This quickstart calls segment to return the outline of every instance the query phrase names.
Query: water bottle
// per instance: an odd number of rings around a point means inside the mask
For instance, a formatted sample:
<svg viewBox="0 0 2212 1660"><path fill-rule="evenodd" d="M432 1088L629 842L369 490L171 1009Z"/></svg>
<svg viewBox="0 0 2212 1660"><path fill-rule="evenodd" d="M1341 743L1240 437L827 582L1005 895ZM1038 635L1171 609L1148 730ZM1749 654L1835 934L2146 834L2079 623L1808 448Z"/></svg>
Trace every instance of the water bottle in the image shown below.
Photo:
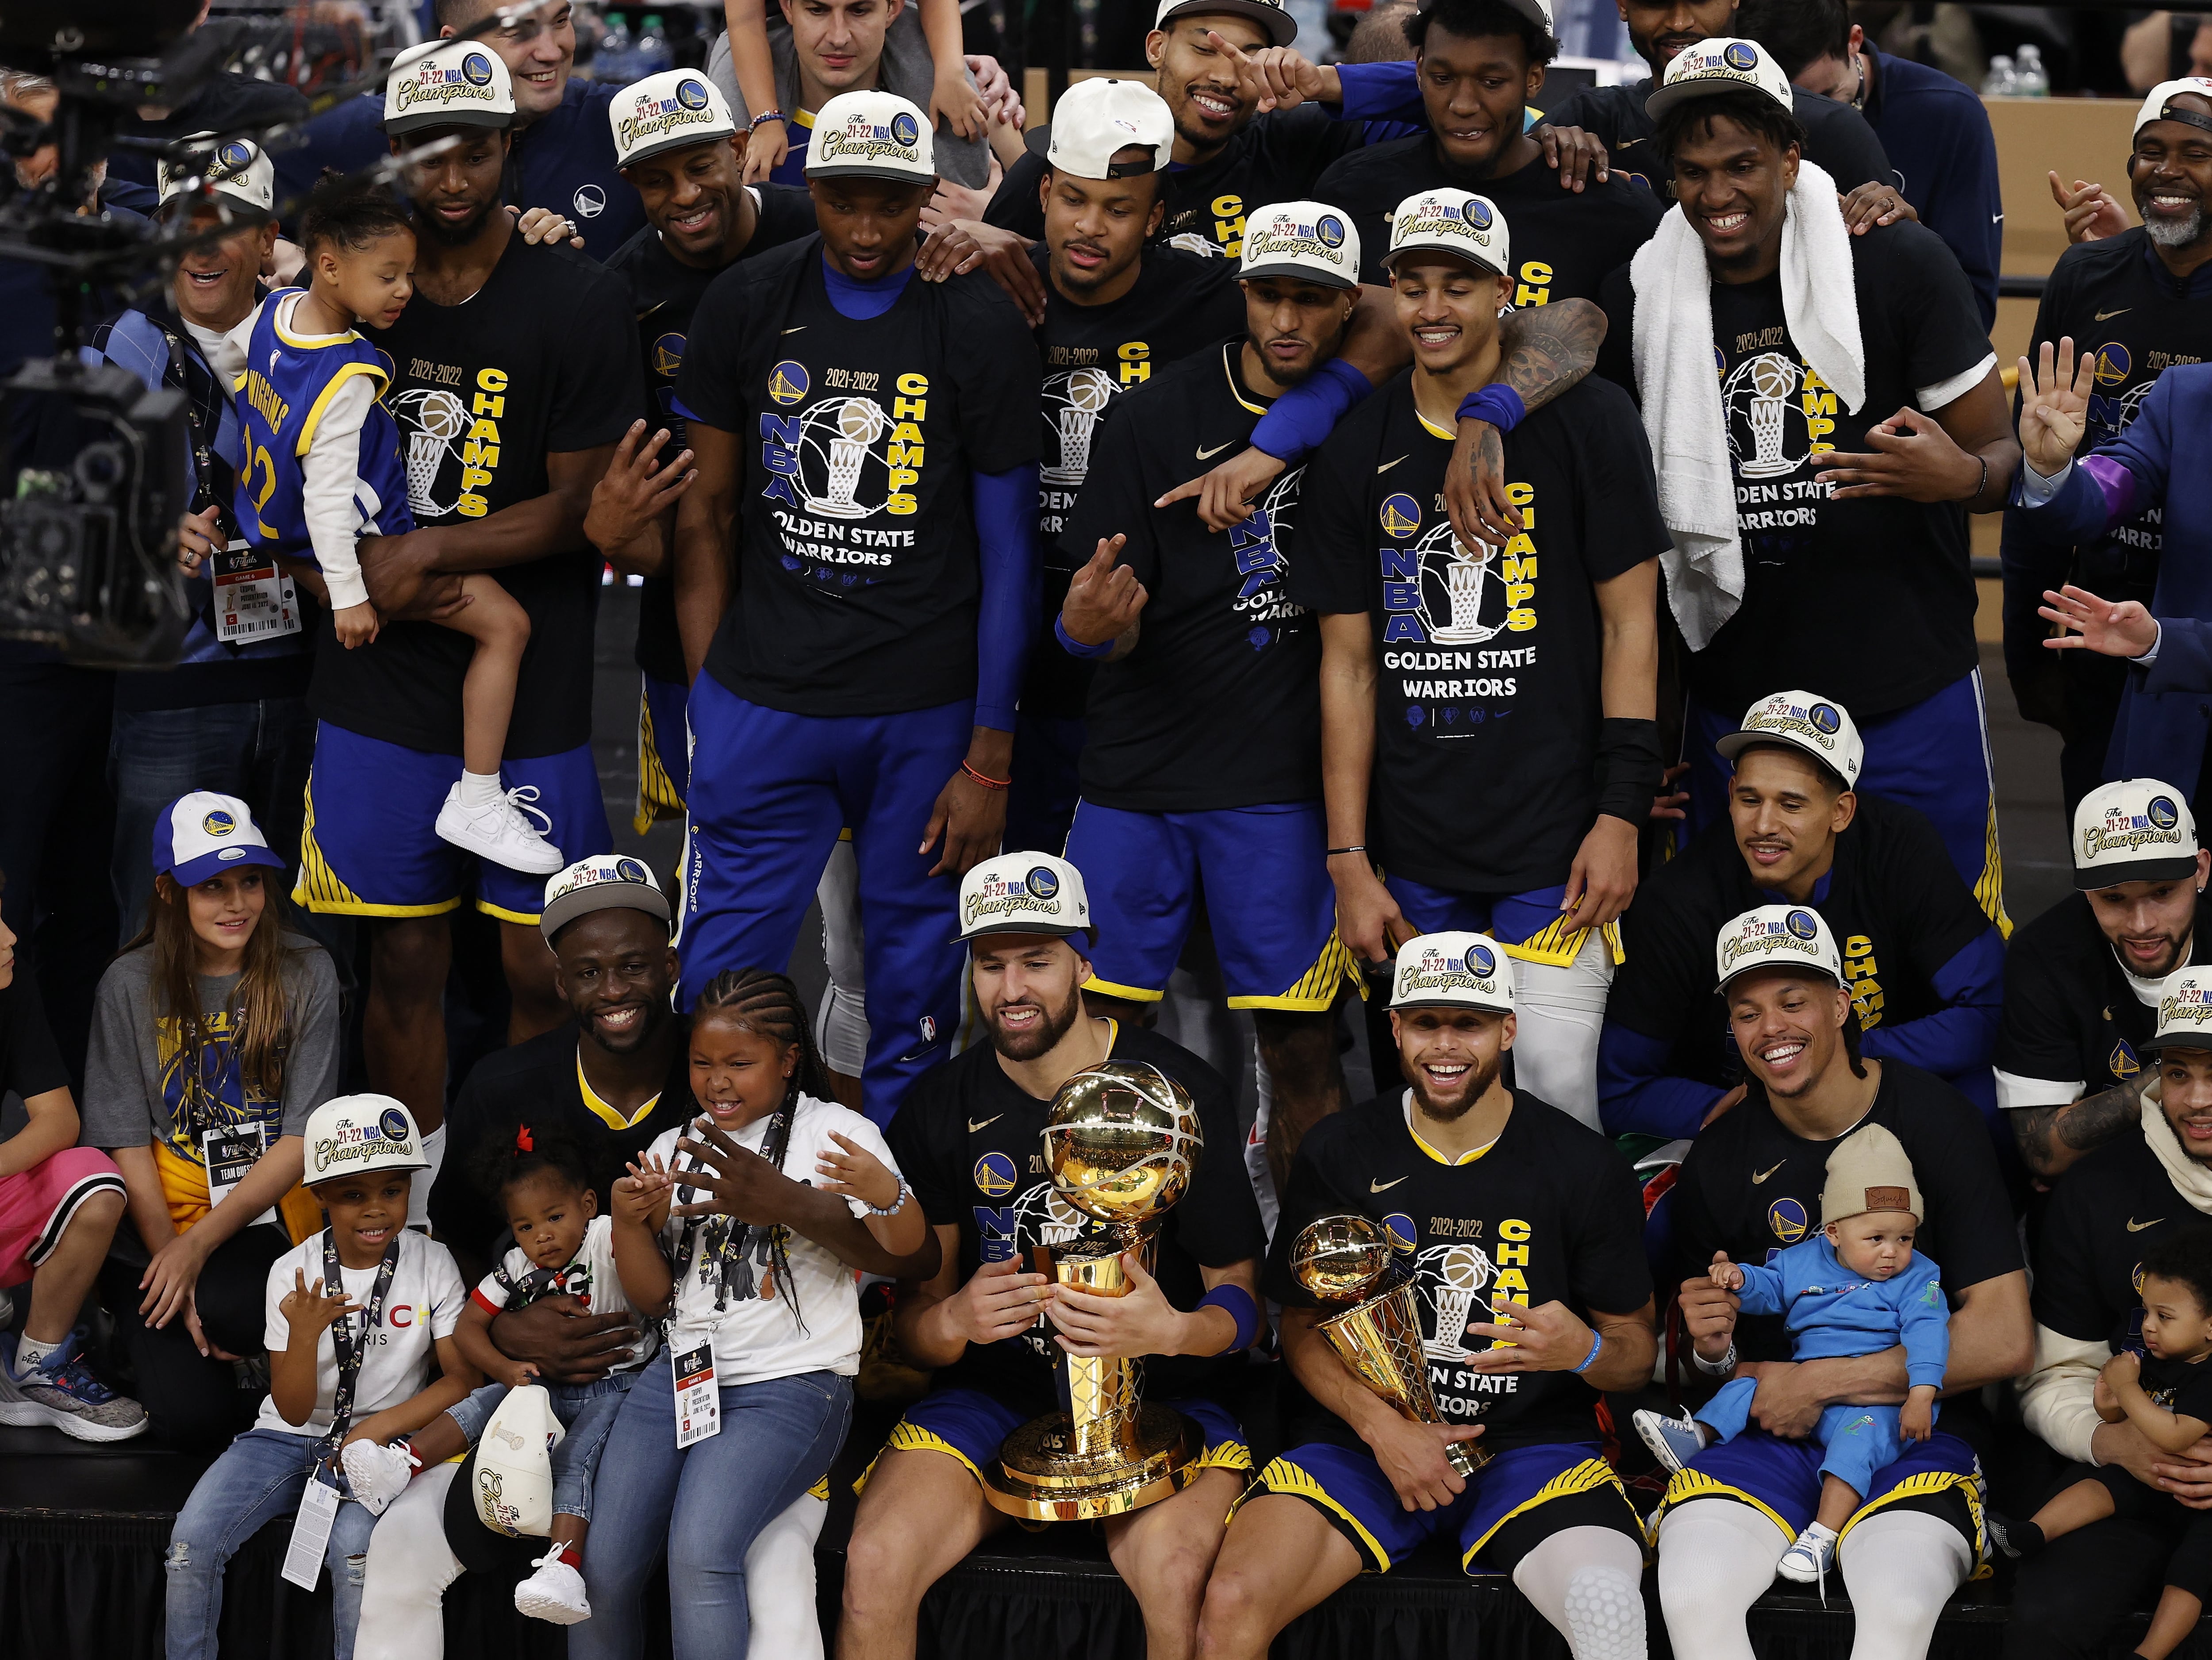
<svg viewBox="0 0 2212 1660"><path fill-rule="evenodd" d="M623 13L610 13L605 16L604 33L594 56L594 78L625 86L637 77L630 72L635 52Z"/></svg>
<svg viewBox="0 0 2212 1660"><path fill-rule="evenodd" d="M2048 97L2050 90L2048 76L2043 66L2039 46L2033 43L2025 43L2019 48L2014 95L2024 97Z"/></svg>
<svg viewBox="0 0 2212 1660"><path fill-rule="evenodd" d="M673 68L672 53L665 38L664 20L659 14L645 15L633 50L634 80Z"/></svg>
<svg viewBox="0 0 2212 1660"><path fill-rule="evenodd" d="M1981 89L1984 97L2014 96L2018 94L2018 82L2012 57L2003 54L1996 54L1990 60Z"/></svg>

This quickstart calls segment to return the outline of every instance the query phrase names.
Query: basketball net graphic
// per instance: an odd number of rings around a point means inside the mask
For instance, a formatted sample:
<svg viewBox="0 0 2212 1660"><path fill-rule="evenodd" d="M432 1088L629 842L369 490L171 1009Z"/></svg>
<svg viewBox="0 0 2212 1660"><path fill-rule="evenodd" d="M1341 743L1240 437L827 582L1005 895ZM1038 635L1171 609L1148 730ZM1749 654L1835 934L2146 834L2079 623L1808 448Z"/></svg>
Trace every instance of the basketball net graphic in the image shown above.
<svg viewBox="0 0 2212 1660"><path fill-rule="evenodd" d="M1100 417L1116 390L1113 380L1103 369L1085 367L1069 374L1064 389L1065 404L1059 409L1057 421L1060 445L1059 465L1041 469L1042 478L1051 483L1080 484L1087 478L1089 450Z"/></svg>
<svg viewBox="0 0 2212 1660"><path fill-rule="evenodd" d="M1798 378L1796 365L1781 354L1769 352L1753 360L1746 366L1753 392L1748 405L1748 423L1753 442L1754 456L1740 468L1741 475L1747 478L1765 477L1796 471L1804 459L1786 459L1782 453L1788 399L1796 391Z"/></svg>
<svg viewBox="0 0 2212 1660"><path fill-rule="evenodd" d="M837 435L828 441L829 459L826 496L806 497L807 508L827 516L850 519L866 517L873 509L857 504L854 496L870 447L883 434L890 424L883 409L871 398L857 396L846 398L836 409L834 420Z"/></svg>
<svg viewBox="0 0 2212 1660"><path fill-rule="evenodd" d="M1450 1359L1466 1355L1464 1332L1480 1293L1495 1275L1494 1267L1482 1249L1471 1243L1456 1243L1423 1253L1419 1266L1434 1280L1435 1335L1423 1344L1425 1353L1434 1358Z"/></svg>
<svg viewBox="0 0 2212 1660"><path fill-rule="evenodd" d="M454 441L461 436L467 425L466 410L459 398L448 390L433 389L400 398L401 413L408 417L413 429L409 434L404 468L410 507L418 514L438 514L446 511L433 498L441 471Z"/></svg>

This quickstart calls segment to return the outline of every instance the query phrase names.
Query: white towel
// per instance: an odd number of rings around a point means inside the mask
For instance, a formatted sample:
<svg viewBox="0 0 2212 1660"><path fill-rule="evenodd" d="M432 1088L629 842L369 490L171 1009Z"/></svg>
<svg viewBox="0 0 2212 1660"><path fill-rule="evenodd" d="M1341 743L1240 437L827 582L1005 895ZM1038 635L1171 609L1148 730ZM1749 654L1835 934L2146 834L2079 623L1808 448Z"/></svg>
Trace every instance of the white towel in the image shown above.
<svg viewBox="0 0 2212 1660"><path fill-rule="evenodd" d="M1659 502L1674 546L1662 557L1672 610L1691 649L1703 650L1738 609L1745 587L1727 428L1716 370L1711 299L1711 277L1701 241L1678 204L1631 263L1636 302L1632 352L1644 419L1656 466ZM1864 352L1858 324L1850 246L1832 179L1817 165L1802 161L1786 203L1780 267L1785 324L1802 357L1856 414L1865 398Z"/></svg>

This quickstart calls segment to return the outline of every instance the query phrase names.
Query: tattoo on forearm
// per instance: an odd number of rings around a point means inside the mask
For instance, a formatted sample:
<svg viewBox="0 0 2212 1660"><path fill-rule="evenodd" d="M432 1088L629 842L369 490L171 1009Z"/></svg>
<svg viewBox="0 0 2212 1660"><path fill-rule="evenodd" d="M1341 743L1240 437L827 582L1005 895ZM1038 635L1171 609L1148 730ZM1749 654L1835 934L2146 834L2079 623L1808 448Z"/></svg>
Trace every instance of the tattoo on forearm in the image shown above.
<svg viewBox="0 0 2212 1660"><path fill-rule="evenodd" d="M1499 378L1514 389L1530 410L1540 407L1584 378L1593 368L1607 324L1603 310L1590 301L1572 299L1513 312L1504 321L1500 337L1504 353Z"/></svg>
<svg viewBox="0 0 2212 1660"><path fill-rule="evenodd" d="M2089 1150L2112 1139L2140 1119L2142 1094L2148 1079L2147 1073L2140 1080L2128 1082L2083 1098L2062 1110L2056 1122L2060 1138L2066 1146L2078 1152Z"/></svg>

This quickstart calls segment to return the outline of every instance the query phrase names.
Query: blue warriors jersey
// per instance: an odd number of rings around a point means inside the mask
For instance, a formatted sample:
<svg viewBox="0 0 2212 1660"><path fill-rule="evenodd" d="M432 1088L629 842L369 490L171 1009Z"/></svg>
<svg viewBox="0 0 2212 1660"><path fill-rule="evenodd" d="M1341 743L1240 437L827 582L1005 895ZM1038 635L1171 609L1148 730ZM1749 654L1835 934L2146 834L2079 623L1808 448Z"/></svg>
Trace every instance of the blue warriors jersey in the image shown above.
<svg viewBox="0 0 2212 1660"><path fill-rule="evenodd" d="M258 548L313 561L304 502L304 462L319 424L339 388L355 375L369 377L379 396L360 433L354 495L357 532L366 534L398 534L413 529L398 427L380 398L392 380L391 361L356 330L337 337L304 337L284 327L277 319L292 291L287 289L264 301L251 337L246 375L235 392L245 441L234 508L243 535Z"/></svg>

